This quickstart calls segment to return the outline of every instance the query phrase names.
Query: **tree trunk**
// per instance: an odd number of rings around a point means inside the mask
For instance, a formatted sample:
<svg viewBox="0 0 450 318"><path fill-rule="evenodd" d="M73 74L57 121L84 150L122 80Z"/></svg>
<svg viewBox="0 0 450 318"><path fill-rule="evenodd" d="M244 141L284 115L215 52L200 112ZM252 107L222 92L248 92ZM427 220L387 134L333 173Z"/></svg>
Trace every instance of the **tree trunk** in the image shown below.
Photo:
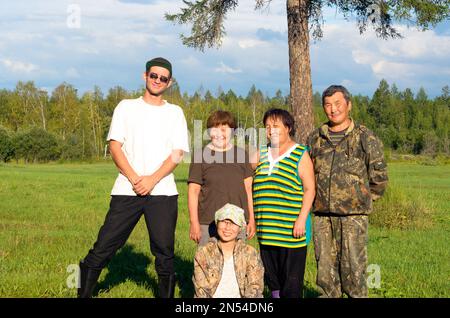
<svg viewBox="0 0 450 318"><path fill-rule="evenodd" d="M292 113L295 119L296 124L296 133L295 138L297 142L304 144L309 134L314 129L313 103L311 73L310 63L309 40L308 11L309 0L287 0L288 37L289 51L290 83L290 102Z"/></svg>
<svg viewBox="0 0 450 318"><path fill-rule="evenodd" d="M63 91L62 95L63 105L63 125L62 134L62 138L65 142L66 133L65 135L66 129L66 95L66 89L65 85L62 89Z"/></svg>
<svg viewBox="0 0 450 318"><path fill-rule="evenodd" d="M39 104L40 112L43 128L46 132L46 124L45 111L44 109L45 107L41 97L38 92L37 96L37 100Z"/></svg>
<svg viewBox="0 0 450 318"><path fill-rule="evenodd" d="M97 139L95 123L96 121L94 115L92 100L92 96L90 96L89 99L89 103L91 118L93 135L95 152L97 156L97 159L99 156L99 148L97 144Z"/></svg>

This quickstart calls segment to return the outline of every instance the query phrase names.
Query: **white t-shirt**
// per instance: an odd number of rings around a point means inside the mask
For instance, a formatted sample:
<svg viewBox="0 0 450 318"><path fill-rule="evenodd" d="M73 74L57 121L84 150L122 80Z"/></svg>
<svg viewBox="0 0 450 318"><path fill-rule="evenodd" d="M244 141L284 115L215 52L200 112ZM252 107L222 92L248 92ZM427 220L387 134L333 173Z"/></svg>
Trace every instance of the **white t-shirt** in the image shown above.
<svg viewBox="0 0 450 318"><path fill-rule="evenodd" d="M220 282L212 298L241 298L240 292L236 276L234 265L234 257L230 257L226 260L224 260L224 265Z"/></svg>
<svg viewBox="0 0 450 318"><path fill-rule="evenodd" d="M160 168L164 162L175 149L189 152L188 134L186 120L182 109L178 106L166 102L161 106L155 106L147 103L141 98L122 100L115 108L108 135L107 140L114 140L122 143L122 149L130 165L139 176L150 175ZM152 195L178 195L173 173L161 179L150 193ZM125 176L119 173L110 195L123 195L136 196L131 184Z"/></svg>

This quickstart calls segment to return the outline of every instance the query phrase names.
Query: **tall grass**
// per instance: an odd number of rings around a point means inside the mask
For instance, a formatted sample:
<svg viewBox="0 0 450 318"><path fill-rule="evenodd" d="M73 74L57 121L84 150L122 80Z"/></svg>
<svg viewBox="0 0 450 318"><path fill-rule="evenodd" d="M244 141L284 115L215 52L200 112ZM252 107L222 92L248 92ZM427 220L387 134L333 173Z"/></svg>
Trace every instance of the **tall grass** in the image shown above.
<svg viewBox="0 0 450 318"><path fill-rule="evenodd" d="M373 211L369 219L371 225L382 228L393 229L411 229L424 229L429 228L432 224L432 214L434 203L427 200L425 194L420 194L412 197L407 195L407 190L394 181L391 181L388 186L382 198L375 202Z"/></svg>

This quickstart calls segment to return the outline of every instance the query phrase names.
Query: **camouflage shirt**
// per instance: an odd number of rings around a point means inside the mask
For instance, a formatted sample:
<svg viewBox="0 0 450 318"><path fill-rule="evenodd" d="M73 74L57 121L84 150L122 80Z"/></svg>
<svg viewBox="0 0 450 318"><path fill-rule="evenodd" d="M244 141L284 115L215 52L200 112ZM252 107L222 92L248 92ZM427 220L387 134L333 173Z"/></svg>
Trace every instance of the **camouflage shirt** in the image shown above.
<svg viewBox="0 0 450 318"><path fill-rule="evenodd" d="M313 161L316 180L316 196L313 211L321 213L332 213L340 215L369 214L372 210L372 201L382 196L386 187L388 180L386 163L384 158L382 142L365 126L355 124L352 119L351 124L347 130L343 139L335 146L331 144L327 123L312 132L308 138L308 144L310 148L310 154Z"/></svg>
<svg viewBox="0 0 450 318"><path fill-rule="evenodd" d="M221 280L224 258L220 246L215 238L211 238L208 244L198 248L194 260L194 269L193 280L195 291L195 298L212 298ZM251 246L239 239L236 244L233 254L235 271L241 297L246 298L262 298L264 286L264 269L258 252Z"/></svg>

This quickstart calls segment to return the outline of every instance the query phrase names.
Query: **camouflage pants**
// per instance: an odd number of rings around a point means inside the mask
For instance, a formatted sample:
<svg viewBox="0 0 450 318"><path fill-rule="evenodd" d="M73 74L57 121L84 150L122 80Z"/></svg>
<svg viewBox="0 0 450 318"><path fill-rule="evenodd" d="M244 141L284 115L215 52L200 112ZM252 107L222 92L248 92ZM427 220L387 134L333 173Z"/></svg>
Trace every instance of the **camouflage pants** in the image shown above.
<svg viewBox="0 0 450 318"><path fill-rule="evenodd" d="M344 216L322 216L314 215L314 237L315 253L317 264L317 285L323 297L340 298L344 293L351 297L368 297L368 293L366 279L367 257L368 225L368 216L364 215Z"/></svg>

